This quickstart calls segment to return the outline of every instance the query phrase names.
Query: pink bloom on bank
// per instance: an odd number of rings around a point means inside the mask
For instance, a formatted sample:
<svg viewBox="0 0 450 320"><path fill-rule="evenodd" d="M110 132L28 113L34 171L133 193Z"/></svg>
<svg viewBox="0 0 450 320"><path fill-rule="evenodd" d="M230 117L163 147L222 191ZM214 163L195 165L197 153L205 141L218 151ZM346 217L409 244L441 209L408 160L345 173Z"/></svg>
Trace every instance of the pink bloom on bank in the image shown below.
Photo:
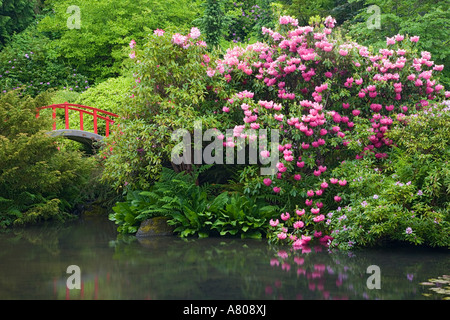
<svg viewBox="0 0 450 320"><path fill-rule="evenodd" d="M395 36L395 40L397 41L401 41L405 38L403 37L405 36L398 34Z"/></svg>
<svg viewBox="0 0 450 320"><path fill-rule="evenodd" d="M396 41L394 37L391 38L387 37L386 40L386 44L388 45L392 45L396 43Z"/></svg>
<svg viewBox="0 0 450 320"><path fill-rule="evenodd" d="M216 71L214 69L208 68L207 73L207 74L209 77L213 77L214 76Z"/></svg>
<svg viewBox="0 0 450 320"><path fill-rule="evenodd" d="M304 222L299 220L300 221L296 221L293 225L294 228L296 229L304 227Z"/></svg>
<svg viewBox="0 0 450 320"><path fill-rule="evenodd" d="M279 220L277 219L274 221L272 218L269 223L270 223L270 225L274 227L278 225L279 224Z"/></svg>
<svg viewBox="0 0 450 320"><path fill-rule="evenodd" d="M284 221L288 220L290 217L290 215L287 211L286 213L282 213L281 215L281 219Z"/></svg>
<svg viewBox="0 0 450 320"><path fill-rule="evenodd" d="M277 237L281 240L282 240L286 239L287 235L287 234L283 232L278 234L277 233Z"/></svg>
<svg viewBox="0 0 450 320"><path fill-rule="evenodd" d="M154 29L154 34L158 36L163 36L165 32L164 30L160 29L156 29L155 31Z"/></svg>
<svg viewBox="0 0 450 320"><path fill-rule="evenodd" d="M187 37L182 35L178 33L175 33L172 37L172 42L179 45L183 44L186 41Z"/></svg>
<svg viewBox="0 0 450 320"><path fill-rule="evenodd" d="M325 218L325 217L322 213L321 215L314 217L313 220L315 222L319 222L324 220Z"/></svg>
<svg viewBox="0 0 450 320"><path fill-rule="evenodd" d="M192 27L190 32L190 36L192 39L196 39L200 37L201 34L199 29L195 27Z"/></svg>
<svg viewBox="0 0 450 320"><path fill-rule="evenodd" d="M325 19L324 23L327 28L334 28L336 23L336 20L330 16L327 16Z"/></svg>

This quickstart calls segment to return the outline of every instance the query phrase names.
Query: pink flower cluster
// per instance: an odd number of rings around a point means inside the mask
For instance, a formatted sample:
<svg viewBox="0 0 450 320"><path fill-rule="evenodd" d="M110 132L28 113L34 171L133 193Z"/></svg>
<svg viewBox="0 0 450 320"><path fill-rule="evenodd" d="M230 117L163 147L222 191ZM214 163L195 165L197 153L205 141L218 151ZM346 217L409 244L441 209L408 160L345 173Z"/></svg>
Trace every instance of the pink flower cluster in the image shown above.
<svg viewBox="0 0 450 320"><path fill-rule="evenodd" d="M298 20L293 18L289 16L281 16L279 19L279 23L280 25L284 25L291 24L293 26L298 26Z"/></svg>
<svg viewBox="0 0 450 320"><path fill-rule="evenodd" d="M309 241L298 235L309 224L317 231L325 232L325 228L316 228L324 220L320 199L324 194L333 185L343 187L348 182L329 176L324 161L329 160L320 156L330 149L328 140L340 141L339 149L347 147L357 117L365 117L371 121L370 135L366 141L360 141L363 151L355 156L358 160L372 153L378 159L386 158L393 141L385 137L390 128L409 111L407 104L417 103L417 107L425 107L428 102L444 95L444 87L432 78L435 73L443 70L443 65L434 65L429 52L421 52L420 57L412 57L403 46L408 37L399 34L387 40L387 46L376 53L356 43L333 38L332 31L337 21L327 16L322 29L309 26L298 27L298 21L291 17L281 16L279 24L290 30L277 32L263 26L262 32L268 39L266 43L258 42L245 48L239 47L228 49L223 58L216 61L215 77L222 77L231 85L244 87L249 80L267 86L266 99L257 99L255 94L243 90L228 100L222 111L231 115L243 111L243 127L248 128L275 128L282 132L285 143L278 148L283 158L276 166L278 170L275 177L262 179L264 184L278 194L283 193L283 183L290 183L295 186L303 186L306 195L305 208L297 210L304 215L305 209L310 208L305 220L293 220L288 213L281 214L282 224L272 220L271 226L278 230L277 237L298 244ZM316 177L319 188L315 189L305 185L302 178L308 175ZM338 193L331 197L337 204L343 199ZM271 153L262 149L261 155L268 158ZM410 41L416 43L420 38L411 36ZM345 90L344 97L338 94ZM287 228L292 228L293 232L289 233Z"/></svg>
<svg viewBox="0 0 450 320"><path fill-rule="evenodd" d="M195 44L191 41L197 39L201 36L201 33L199 29L195 27L192 27L189 34L186 36L179 34L181 33L176 33L172 35L172 41L173 43L182 47L185 49ZM199 41L195 43L196 45L206 47L206 43L203 41ZM160 31L158 35L164 35Z"/></svg>
<svg viewBox="0 0 450 320"><path fill-rule="evenodd" d="M333 238L319 230L325 226L321 222L325 220L325 215L321 211L324 205L320 198L330 185L324 180L322 181L318 190L307 190L307 198L305 202L306 208L301 209L297 208L295 211L296 215L292 215L288 212L281 213L280 218L284 222L280 223L279 219L274 220L270 219L270 226L274 228L277 238L281 240L289 239L295 247L306 246L312 238L303 234L305 226L313 224L315 230L314 237L319 239L323 243L325 244ZM343 187L347 185L347 181L344 179L330 178L329 183ZM269 185L272 183L271 179L265 177L264 184ZM340 196L336 195L334 199L337 203L342 200ZM320 172L326 172L326 167L320 166ZM313 201L314 196L320 200Z"/></svg>
<svg viewBox="0 0 450 320"><path fill-rule="evenodd" d="M179 33L173 34L171 40L173 44L180 46L184 49L187 49L193 45L201 47L206 48L207 46L206 42L202 40L197 40L196 42L192 41L200 38L201 34L200 30L196 27L192 27L189 34L186 36ZM152 34L158 37L164 37L166 32L161 29L156 29ZM213 77L216 71L211 68L208 68L207 71L208 76ZM130 41L129 46L132 50L136 47L136 42L134 39ZM137 54L134 50L129 53L129 59L135 59ZM209 58L207 55L204 58L207 65L209 62ZM136 62L139 63L139 61Z"/></svg>

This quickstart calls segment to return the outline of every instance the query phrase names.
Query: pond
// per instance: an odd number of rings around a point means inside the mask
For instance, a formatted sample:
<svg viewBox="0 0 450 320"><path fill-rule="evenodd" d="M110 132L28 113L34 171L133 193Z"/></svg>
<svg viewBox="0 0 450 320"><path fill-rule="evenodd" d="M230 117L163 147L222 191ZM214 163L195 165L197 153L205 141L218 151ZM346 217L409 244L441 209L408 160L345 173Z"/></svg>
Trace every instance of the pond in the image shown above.
<svg viewBox="0 0 450 320"><path fill-rule="evenodd" d="M117 234L115 227L106 217L84 218L70 224L33 227L0 233L0 299L89 300L99 299L118 300L143 299L166 300L170 299L197 300L329 300L343 299L354 300L376 299L441 300L448 297L450 256L448 250L398 246L387 248L379 248L350 252L330 252L324 246L315 246L302 250L292 250L288 247L270 247L265 240L249 240L224 238L186 239L171 236L138 240L133 236L124 237ZM81 284L79 288L68 288L68 284L78 274ZM67 268L74 265L79 267L78 273Z"/></svg>

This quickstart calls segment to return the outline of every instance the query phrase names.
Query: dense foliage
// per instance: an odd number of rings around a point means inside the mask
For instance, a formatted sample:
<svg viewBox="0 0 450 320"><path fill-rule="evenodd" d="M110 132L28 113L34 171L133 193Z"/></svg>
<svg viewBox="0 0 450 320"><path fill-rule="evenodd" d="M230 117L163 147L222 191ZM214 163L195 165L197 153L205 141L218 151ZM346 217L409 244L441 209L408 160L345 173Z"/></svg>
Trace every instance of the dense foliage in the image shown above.
<svg viewBox="0 0 450 320"><path fill-rule="evenodd" d="M116 204L110 217L122 233L135 233L142 219L165 215L181 236L231 235L245 237L267 237L271 242L303 247L315 238L328 245L348 248L397 241L435 246L449 246L449 108L441 101L450 97L444 86L448 87L448 30L449 8L444 1L412 1L344 0L158 1L79 1L75 4L65 1L45 1L46 15L14 37L0 53L0 87L4 93L12 89L36 96L49 88L57 88L51 102L58 103L66 101L98 107L119 114L112 133L99 153L102 169L102 181L124 195L124 199ZM67 10L72 4L80 8L79 27L69 29ZM9 212L7 225L23 210L15 211L12 196L1 197ZM374 17L369 5L378 8L378 26L368 25ZM47 192L26 191L52 200ZM39 133L36 143L49 138ZM187 142L187 148L179 150L180 141ZM58 159L57 155L42 153L47 158ZM29 178L38 181L42 178L28 173ZM71 115L71 123L77 124L77 115ZM261 174L261 169L271 169L270 174ZM249 154L258 147L256 159ZM12 100L13 92L4 96ZM85 129L93 125L86 120ZM75 151L68 159L77 158Z"/></svg>
<svg viewBox="0 0 450 320"><path fill-rule="evenodd" d="M81 92L89 88L89 82L87 78L77 72L77 70L68 65L66 65L56 57L57 50L51 48L51 41L43 35L36 32L37 24L31 24L26 30L12 38L13 39L0 53L0 91L4 93L10 90L16 89L20 87L24 87L24 93L35 96L51 88L59 88L69 90L67 91Z"/></svg>
<svg viewBox="0 0 450 320"><path fill-rule="evenodd" d="M150 32L157 28L165 28L175 25L181 28L187 28L192 20L199 14L197 1L186 1L170 0L166 1L144 0L124 0L100 1L80 0L75 3L70 0L58 1L48 1L54 12L41 20L39 24L39 31L46 33L51 40L52 47L57 49L56 53L58 57L84 74L89 75L89 81L100 81L112 76L118 76L121 71L122 62L125 55L123 49L131 39L143 39ZM79 19L80 29L69 29L66 24L71 15L65 12L72 5L76 5L79 9L80 15Z"/></svg>
<svg viewBox="0 0 450 320"><path fill-rule="evenodd" d="M171 165L172 133L181 128L193 134L195 121L201 119L205 128L217 130L216 139L229 127L235 133L224 142L224 146L234 148L242 137L248 144L252 129L280 129L280 144L277 148L281 155L277 165L278 173L268 177L258 175L258 165L246 165L235 170L236 179L228 184L239 189L239 197L253 198L262 195L282 212L280 218L270 220L275 233L267 235L274 241L288 241L296 245L304 245L313 237L319 237L325 242L333 238L334 230L325 223L325 215L352 201L364 201L348 181L353 171L343 165L349 160L366 161L373 158L369 171L375 166L388 168L389 155L403 149L391 152L392 146L400 144L394 133L389 135L396 122L405 123L405 116L413 110L420 110L438 97L444 97L443 87L432 76L443 68L433 63L428 52L420 52L421 60L417 59L416 37L396 36L386 43L389 47L375 53L355 42L346 42L338 33L331 33L336 21L330 17L317 27L298 27L298 21L288 16L282 16L277 30L262 28L267 40L243 48L238 46L227 51L223 58L213 62L199 39L200 34L193 28L188 36L156 30L149 41L141 45L132 42L130 58L135 61L133 72L138 81L130 103L131 109L121 124L120 139L111 139L111 147L106 149L105 176L116 181L123 179L121 185L133 189L147 188L145 181L157 181L164 163ZM439 210L433 218L442 223L442 229L431 230L429 225L423 228L442 242L406 237L400 239L417 243L425 242L432 245L445 245L446 241L442 236L448 229L448 208L441 212L436 203L421 211ZM208 211L201 224L188 220L178 221L186 229L205 234L199 226L215 225L219 220ZM379 229L380 236L373 241L360 239L360 244L372 244L381 238L398 239L392 235L404 226L394 224L390 230ZM381 209L390 211L389 205L398 205L404 214L410 207L396 195ZM186 161L181 171L192 172L191 163ZM268 146L261 153L272 154L274 146ZM151 172L150 160L161 167ZM135 140L144 144L131 146L127 142ZM442 200L446 204L448 194L444 191ZM339 246L343 240L338 237L334 243ZM356 238L345 242L356 243ZM404 162L406 156L398 156ZM393 219L387 217L390 226ZM383 191L385 185L378 185ZM118 173L127 174L122 178Z"/></svg>
<svg viewBox="0 0 450 320"><path fill-rule="evenodd" d="M112 209L116 212L110 215L110 219L119 223L118 231L126 233L135 233L140 222L148 218L161 215L169 217L168 223L176 226L175 232L179 233L182 237L195 235L202 237L217 235L224 236L228 235L239 236L243 238L260 238L267 233L267 225L270 218L276 211L276 207L270 205L262 199L247 197L235 192L217 191L215 186L208 183L198 185L196 181L201 173L211 167L204 166L190 174L183 172L177 173L171 169L163 168L160 179L147 191L132 191L128 193L125 202L120 202Z"/></svg>
<svg viewBox="0 0 450 320"><path fill-rule="evenodd" d="M276 164L279 171L275 179L256 178L246 172L245 189L249 194L258 194L266 190L260 187L262 182L279 195L284 211L281 216L281 223L277 220L273 222L278 239L289 241L295 245L306 244L313 235L327 241L332 237L324 223L326 213L347 200L339 194L346 190L336 189L333 185L346 187L347 183L343 175L336 176L328 174L340 161L355 157L359 160L371 155L378 163L389 157L391 146L398 142L386 135L395 120L402 119L409 108L420 110L436 98L435 94L443 96L443 86L432 80L432 74L443 69L442 65L434 65L429 52L421 51L421 60L415 58L417 37L406 38L402 34L388 39L387 45L391 47L379 50L379 54L370 52L367 47L342 41L338 35L334 38L331 31L335 22L331 17L325 19L325 25L319 28L305 27L298 28L296 20L290 17L280 17L281 28L277 30L263 29L275 46L260 44L251 45L243 50L238 47L228 51L224 59L219 65L219 73L232 82L235 77L241 83L243 77L253 77L254 67L258 72L253 88L254 92L245 94L223 110L226 115L245 110L244 124L248 129L269 126L282 128L284 132L281 145L284 160ZM265 91L266 87L278 87L278 90ZM360 148L346 148L355 142ZM449 219L445 213L439 219ZM444 222L444 233L448 230Z"/></svg>
<svg viewBox="0 0 450 320"><path fill-rule="evenodd" d="M282 0L279 2L284 3L286 14L297 18L300 25L307 25L312 17L318 16L325 17L330 15L334 17L339 24L352 19L363 6L362 1L331 0Z"/></svg>
<svg viewBox="0 0 450 320"><path fill-rule="evenodd" d="M202 18L197 20L197 24L201 27L202 31L206 34L206 40L208 44L212 47L218 46L223 35L230 22L225 15L223 11L223 2L219 0L207 0L204 5L205 9Z"/></svg>
<svg viewBox="0 0 450 320"><path fill-rule="evenodd" d="M50 94L41 94L34 99L28 96L18 96L14 90L2 95L0 101L0 172L0 226L31 224L51 219L64 220L70 218L75 205L83 200L84 191L88 184L92 168L95 164L94 158L84 158L79 152L67 150L62 142L46 134L46 128L51 127L48 121L42 117L36 119L35 112L37 107L47 104L50 98Z"/></svg>
<svg viewBox="0 0 450 320"><path fill-rule="evenodd" d="M215 118L215 114L211 107L217 100L215 93L208 89L208 81L205 77L210 59L205 42L198 38L199 32L197 28L193 28L189 36L184 36L177 32L171 36L159 29L150 35L147 41L143 43L143 48L138 50L134 43L130 42L130 58L133 62L130 72L134 75L136 86L119 114L118 128L102 153L105 158L104 178L116 187L129 185L133 188L147 188L153 182L157 180L163 164L170 164L171 151L177 142L172 140L171 135L178 129L185 129L193 131L195 121L202 121L210 126L219 126L219 121ZM179 171L184 168L174 168Z"/></svg>
<svg viewBox="0 0 450 320"><path fill-rule="evenodd" d="M39 2L35 0L31 1L27 0L2 0L0 3L0 49L10 40L14 33L18 33L24 30L28 25L34 21L36 13L35 11L38 11L39 7Z"/></svg>

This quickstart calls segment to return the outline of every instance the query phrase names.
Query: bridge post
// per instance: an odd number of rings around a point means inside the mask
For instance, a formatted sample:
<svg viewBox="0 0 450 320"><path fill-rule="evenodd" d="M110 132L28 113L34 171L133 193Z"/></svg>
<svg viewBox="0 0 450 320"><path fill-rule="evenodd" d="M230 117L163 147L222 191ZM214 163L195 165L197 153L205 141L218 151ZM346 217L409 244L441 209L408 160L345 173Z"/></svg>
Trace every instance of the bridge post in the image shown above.
<svg viewBox="0 0 450 320"><path fill-rule="evenodd" d="M106 131L105 136L108 137L109 135L109 125L110 121L109 116L107 116L106 123Z"/></svg>
<svg viewBox="0 0 450 320"><path fill-rule="evenodd" d="M80 114L80 130L82 131L84 130L83 115L84 112L79 112Z"/></svg>
<svg viewBox="0 0 450 320"><path fill-rule="evenodd" d="M52 108L53 112L52 114L53 124L53 130L56 130L56 107L54 107Z"/></svg>
<svg viewBox="0 0 450 320"><path fill-rule="evenodd" d="M69 129L69 114L68 103L67 100L64 104L65 114L65 129Z"/></svg>
<svg viewBox="0 0 450 320"><path fill-rule="evenodd" d="M97 110L93 110L93 115L94 119L93 117L94 125L94 133L96 134L98 133L97 130L98 132L97 127Z"/></svg>

